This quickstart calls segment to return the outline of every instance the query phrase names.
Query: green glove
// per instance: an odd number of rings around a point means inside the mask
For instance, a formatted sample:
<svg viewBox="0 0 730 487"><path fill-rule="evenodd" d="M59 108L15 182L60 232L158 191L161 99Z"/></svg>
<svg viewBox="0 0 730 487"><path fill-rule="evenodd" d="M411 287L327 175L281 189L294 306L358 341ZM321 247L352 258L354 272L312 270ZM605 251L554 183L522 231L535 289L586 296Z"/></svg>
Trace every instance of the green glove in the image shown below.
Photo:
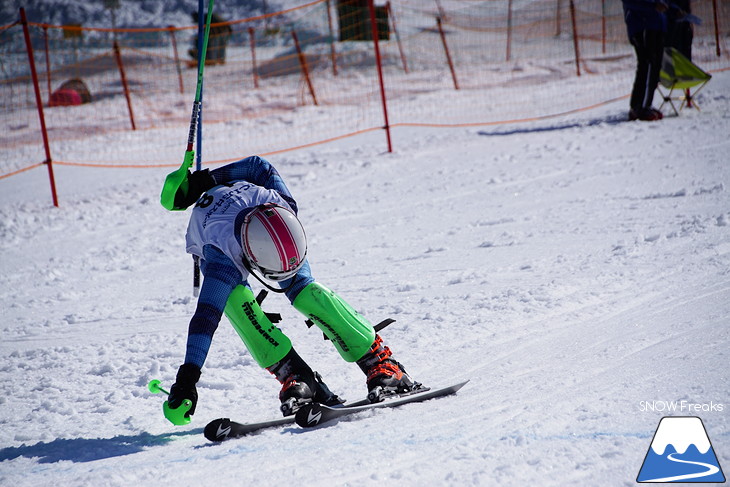
<svg viewBox="0 0 730 487"><path fill-rule="evenodd" d="M194 161L194 151L186 151L184 160L179 169L169 174L166 178L161 194L161 203L164 208L168 210L183 210L186 208L178 208L175 204L175 197L179 190L183 195L187 194L189 185L188 174L188 170L191 168Z"/></svg>
<svg viewBox="0 0 730 487"><path fill-rule="evenodd" d="M188 424L191 420L190 416L194 414L196 408L198 397L196 386L201 374L200 368L193 364L185 364L179 367L175 384L171 387L168 399L163 405L163 412L166 418L174 424L179 425Z"/></svg>

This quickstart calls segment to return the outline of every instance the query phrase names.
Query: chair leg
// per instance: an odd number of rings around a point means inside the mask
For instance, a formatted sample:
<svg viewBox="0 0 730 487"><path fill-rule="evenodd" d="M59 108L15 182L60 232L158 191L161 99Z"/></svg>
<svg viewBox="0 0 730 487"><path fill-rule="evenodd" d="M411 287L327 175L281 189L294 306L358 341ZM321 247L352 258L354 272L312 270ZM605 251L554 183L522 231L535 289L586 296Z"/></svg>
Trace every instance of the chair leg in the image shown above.
<svg viewBox="0 0 730 487"><path fill-rule="evenodd" d="M689 97L691 101L692 105L690 105L699 111L700 111L700 107L699 106L695 100L700 91L703 89L709 80L705 80L702 84L698 85L696 90L695 90L694 94ZM689 89L687 89L687 93L689 94Z"/></svg>
<svg viewBox="0 0 730 487"><path fill-rule="evenodd" d="M671 90L665 95L663 91L658 87L657 86L657 90L661 96L663 100L662 104L660 105L659 110L667 103L669 103L675 115L676 116L680 115L679 114L672 100L671 96L673 89L669 89Z"/></svg>
<svg viewBox="0 0 730 487"><path fill-rule="evenodd" d="M690 109L693 105L692 101L693 102L689 87L688 89L687 87L685 90L685 98L686 106Z"/></svg>

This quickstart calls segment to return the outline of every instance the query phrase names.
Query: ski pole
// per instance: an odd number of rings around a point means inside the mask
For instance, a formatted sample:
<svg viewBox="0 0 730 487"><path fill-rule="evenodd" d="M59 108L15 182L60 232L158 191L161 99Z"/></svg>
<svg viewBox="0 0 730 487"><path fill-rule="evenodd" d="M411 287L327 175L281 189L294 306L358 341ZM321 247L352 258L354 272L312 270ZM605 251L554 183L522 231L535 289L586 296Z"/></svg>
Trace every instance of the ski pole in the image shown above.
<svg viewBox="0 0 730 487"><path fill-rule="evenodd" d="M148 387L148 389L152 394L163 393L169 396L170 392L164 389L160 386L161 382L160 380L154 379L149 382Z"/></svg>
<svg viewBox="0 0 730 487"><path fill-rule="evenodd" d="M193 104L186 149L184 159L179 169L169 174L166 178L161 195L161 203L163 207L169 210L176 210L174 203L175 194L181 187L185 193L188 188L188 181L187 174L193 163L195 153L193 147L201 106L202 85L205 61L211 22L214 0L209 0L206 24L204 32L202 50L199 54L197 80L195 98Z"/></svg>
<svg viewBox="0 0 730 487"><path fill-rule="evenodd" d="M175 425L185 425L190 423L191 419L189 415L185 416L192 407L192 401L189 399L185 399L179 407L174 409L169 407L168 401L163 402L163 414L169 421ZM167 394L169 397L170 392L160 387L161 381L154 379L149 382L148 386L148 390L154 394L161 393Z"/></svg>
<svg viewBox="0 0 730 487"><path fill-rule="evenodd" d="M203 77L213 9L214 0L209 0L207 16L204 30L199 23L199 33L203 29L202 42L198 42L198 67L195 98L193 104L185 156L182 164L179 169L169 174L166 178L161 195L161 205L168 210L181 210L176 208L174 202L178 189L182 189L185 194L188 189L188 171L193 165L195 154L193 146L197 129L198 133L198 158L196 166L197 171L201 169L202 136L199 123L202 111L202 99ZM200 271L199 258L195 255L193 270L193 296L198 297L200 286ZM203 18L202 12L203 0L199 1L199 19L201 23Z"/></svg>
<svg viewBox="0 0 730 487"><path fill-rule="evenodd" d="M207 47L209 39L209 31L212 20L213 0L210 0L205 28L205 32L202 38L202 42L198 42L199 56L199 78L196 90L196 95L199 102L197 129L197 146L196 169L199 172L202 168L202 127L203 115L202 111L203 91L203 83L204 79L202 75L207 53ZM197 256L193 256L193 296L198 298L200 290L200 258ZM199 0L199 33L204 30L202 25L203 19L202 11L205 0Z"/></svg>

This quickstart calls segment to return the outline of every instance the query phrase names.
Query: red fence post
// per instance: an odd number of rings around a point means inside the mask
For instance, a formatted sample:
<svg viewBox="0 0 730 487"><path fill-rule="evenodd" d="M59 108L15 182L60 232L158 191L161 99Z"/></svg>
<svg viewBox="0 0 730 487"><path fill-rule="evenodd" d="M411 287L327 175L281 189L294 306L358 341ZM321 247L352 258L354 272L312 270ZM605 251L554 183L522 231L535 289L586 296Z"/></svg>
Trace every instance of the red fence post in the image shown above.
<svg viewBox="0 0 730 487"><path fill-rule="evenodd" d="M447 60L451 73L454 86L455 89L458 90L459 86L455 70L450 53L446 40L444 30L443 32L441 17L436 17L437 25L445 52Z"/></svg>
<svg viewBox="0 0 730 487"><path fill-rule="evenodd" d="M388 115L386 94L382 70L382 62L379 47L378 30L374 2L374 0L368 0L368 4L370 16L372 36L374 44L375 55L381 95L381 102L383 107L386 136L387 138L388 152L392 152L392 145Z"/></svg>
<svg viewBox="0 0 730 487"><path fill-rule="evenodd" d="M53 170L48 137L43 110L43 106L33 52L27 20L24 8L20 7L20 14L29 61L32 79L34 87L36 102L38 110L46 158L44 162L48 168L49 177L51 188L53 203L55 207L59 207Z"/></svg>
<svg viewBox="0 0 730 487"><path fill-rule="evenodd" d="M301 48L296 32L292 30L292 34L297 52L301 69L304 77L308 86L309 92L313 99L315 105L318 105L318 103L312 82L310 77L306 59Z"/></svg>
<svg viewBox="0 0 730 487"><path fill-rule="evenodd" d="M580 62L579 46L577 28L576 15L576 11L574 3L574 0L570 0L569 5L570 7L571 21L573 33L573 39L575 55L576 68L577 76L581 76L580 66L579 62Z"/></svg>
<svg viewBox="0 0 730 487"><path fill-rule="evenodd" d="M179 85L180 93L183 94L184 90L183 80L181 67L176 40L175 31L175 27L171 25L168 28L170 33L174 55L174 58L179 80Z"/></svg>
<svg viewBox="0 0 730 487"><path fill-rule="evenodd" d="M257 89L259 85L256 60L255 43L255 33L253 28L249 26L248 30L250 41L250 46L252 58L252 70L254 86Z"/></svg>
<svg viewBox="0 0 730 487"><path fill-rule="evenodd" d="M126 99L132 127L132 130L136 130L136 127L134 117L129 89L123 65L120 50L117 42L115 40L113 46L117 64L119 69L124 92Z"/></svg>
<svg viewBox="0 0 730 487"><path fill-rule="evenodd" d="M326 0L326 4L328 23L330 38L330 45L333 75L336 76L338 75L336 59L335 40L335 36L333 27L331 9L330 0Z"/></svg>

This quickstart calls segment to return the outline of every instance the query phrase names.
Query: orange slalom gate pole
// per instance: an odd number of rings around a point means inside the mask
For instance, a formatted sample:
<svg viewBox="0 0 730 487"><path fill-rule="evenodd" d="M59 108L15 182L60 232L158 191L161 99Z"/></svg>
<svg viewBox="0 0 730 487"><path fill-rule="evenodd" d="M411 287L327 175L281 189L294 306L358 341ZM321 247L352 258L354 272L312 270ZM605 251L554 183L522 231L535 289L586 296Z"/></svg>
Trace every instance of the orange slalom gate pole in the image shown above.
<svg viewBox="0 0 730 487"><path fill-rule="evenodd" d="M123 65L120 50L117 42L114 40L113 47L117 64L119 69L124 92L126 98L132 129L132 130L136 130L136 128L133 111L129 89Z"/></svg>
<svg viewBox="0 0 730 487"><path fill-rule="evenodd" d="M459 86L455 70L450 53L446 40L444 30L443 32L441 17L436 17L437 25L440 35L445 52L447 60L451 73L454 86L455 89L458 90Z"/></svg>
<svg viewBox="0 0 730 487"><path fill-rule="evenodd" d="M318 106L318 102L316 96L313 85L311 81L307 64L306 59L301 48L296 32L292 30L292 34L297 52L301 69L307 83L310 94L313 98L314 104Z"/></svg>
<svg viewBox="0 0 730 487"><path fill-rule="evenodd" d="M46 127L40 90L37 73L35 65L31 40L25 10L21 6L20 14L29 61L39 116L46 158L44 162L48 168L49 177L51 188L53 203L55 207L59 207L51 156L49 141Z"/></svg>
<svg viewBox="0 0 730 487"><path fill-rule="evenodd" d="M258 78L256 58L255 45L255 33L253 27L249 27L248 30L250 42L250 47L252 58L252 71L254 86L255 88L259 88L259 83Z"/></svg>
<svg viewBox="0 0 730 487"><path fill-rule="evenodd" d="M573 39L575 56L576 68L577 76L581 76L580 66L579 62L580 62L579 46L577 29L576 16L576 11L575 7L574 0L570 0L569 5L570 7L571 21L573 33Z"/></svg>
<svg viewBox="0 0 730 487"><path fill-rule="evenodd" d="M326 6L329 32L330 36L330 45L333 75L336 76L338 75L336 59L335 38L332 19L331 8L330 0L326 0Z"/></svg>
<svg viewBox="0 0 730 487"><path fill-rule="evenodd" d="M376 63L380 86L381 98L384 114L384 118L386 135L388 148L388 152L392 152L392 145L389 120L388 119L387 101L383 76L382 69L382 61L379 46L378 31L375 11L374 0L368 0L368 4L371 24L371 28L376 60Z"/></svg>
<svg viewBox="0 0 730 487"><path fill-rule="evenodd" d="M181 67L176 40L175 31L175 27L171 25L168 27L171 38L176 68L178 74L180 94L184 94L184 87Z"/></svg>

